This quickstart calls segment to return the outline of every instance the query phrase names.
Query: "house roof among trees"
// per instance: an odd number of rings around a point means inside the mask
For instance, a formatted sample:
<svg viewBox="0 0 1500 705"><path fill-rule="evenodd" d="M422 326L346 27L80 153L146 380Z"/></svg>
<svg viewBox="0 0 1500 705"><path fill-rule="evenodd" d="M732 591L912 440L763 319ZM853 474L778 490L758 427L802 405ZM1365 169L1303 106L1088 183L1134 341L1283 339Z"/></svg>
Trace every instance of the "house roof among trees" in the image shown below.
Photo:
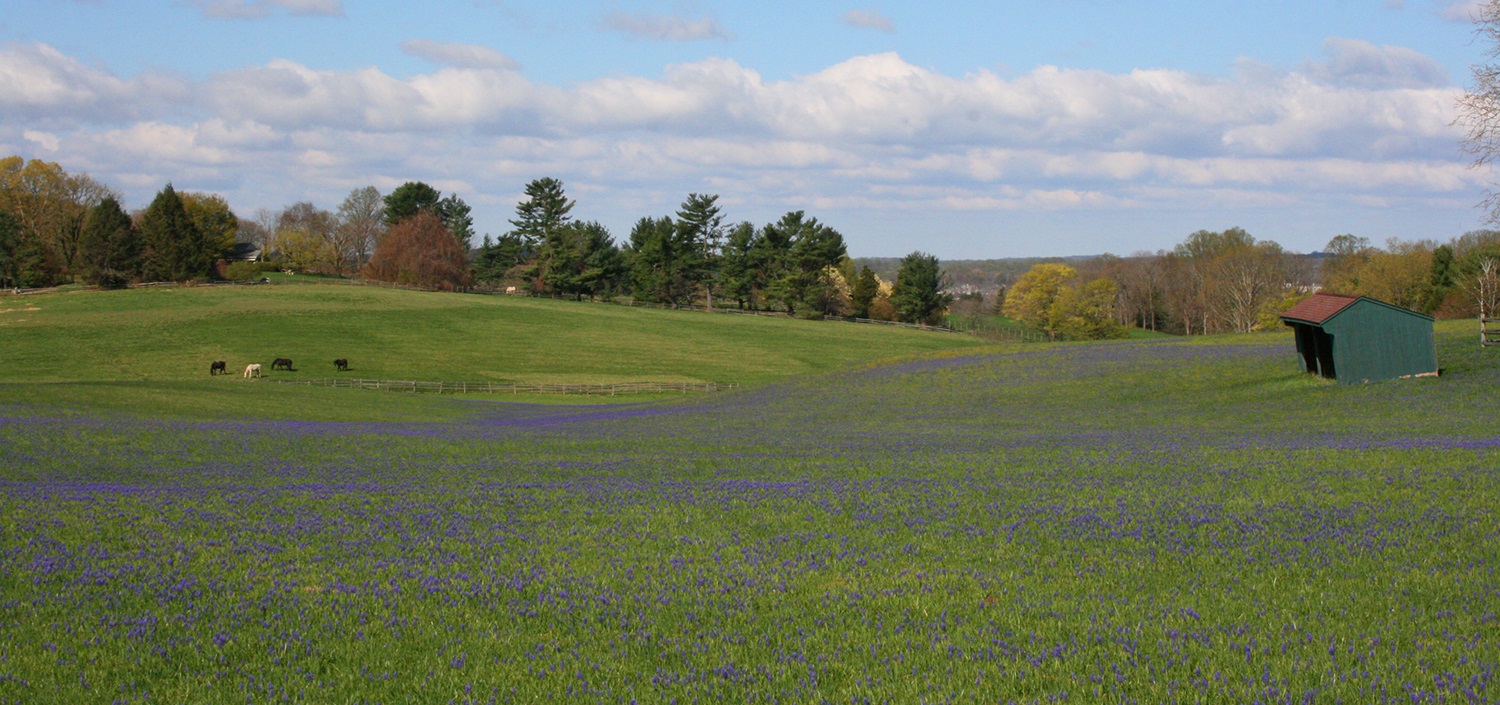
<svg viewBox="0 0 1500 705"><path fill-rule="evenodd" d="M1316 293L1292 307L1282 314L1282 319L1291 319L1316 324L1321 324L1363 297L1321 293Z"/></svg>

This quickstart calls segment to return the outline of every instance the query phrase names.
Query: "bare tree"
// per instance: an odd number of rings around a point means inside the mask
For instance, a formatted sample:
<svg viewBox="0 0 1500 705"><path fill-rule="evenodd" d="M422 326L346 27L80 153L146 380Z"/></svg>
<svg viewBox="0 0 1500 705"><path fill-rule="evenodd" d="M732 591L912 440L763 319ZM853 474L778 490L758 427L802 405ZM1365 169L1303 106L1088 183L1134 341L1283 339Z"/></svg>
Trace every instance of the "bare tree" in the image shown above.
<svg viewBox="0 0 1500 705"><path fill-rule="evenodd" d="M380 238L385 232L385 206L383 197L375 186L367 186L352 190L339 207L337 216L338 226L336 249L339 253L341 269L346 273L357 272L371 257Z"/></svg>
<svg viewBox="0 0 1500 705"><path fill-rule="evenodd" d="M1472 167L1488 167L1500 153L1500 0L1489 0L1477 6L1474 18L1476 38L1485 45L1485 61L1471 67L1474 84L1457 99L1459 115L1455 121L1466 133L1463 149L1473 156ZM1500 194L1492 184L1480 205L1486 210L1489 223L1500 223Z"/></svg>

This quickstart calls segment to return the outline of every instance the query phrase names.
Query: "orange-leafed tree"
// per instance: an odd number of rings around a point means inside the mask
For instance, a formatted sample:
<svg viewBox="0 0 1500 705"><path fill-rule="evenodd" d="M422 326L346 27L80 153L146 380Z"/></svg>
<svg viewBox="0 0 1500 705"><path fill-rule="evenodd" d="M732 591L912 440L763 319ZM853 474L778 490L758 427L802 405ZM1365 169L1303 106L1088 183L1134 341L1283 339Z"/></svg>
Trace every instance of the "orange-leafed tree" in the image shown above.
<svg viewBox="0 0 1500 705"><path fill-rule="evenodd" d="M439 218L429 210L422 210L393 226L377 244L374 254L362 271L364 277L403 285L432 289L455 290L467 287L471 282L467 253Z"/></svg>

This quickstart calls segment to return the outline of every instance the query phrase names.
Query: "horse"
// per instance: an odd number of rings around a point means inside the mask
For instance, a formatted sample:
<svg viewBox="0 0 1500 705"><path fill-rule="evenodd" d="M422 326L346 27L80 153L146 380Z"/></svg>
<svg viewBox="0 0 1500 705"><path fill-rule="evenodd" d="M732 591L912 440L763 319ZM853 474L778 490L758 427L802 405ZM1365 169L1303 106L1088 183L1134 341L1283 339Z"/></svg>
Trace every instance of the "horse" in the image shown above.
<svg viewBox="0 0 1500 705"><path fill-rule="evenodd" d="M349 367L347 359L341 358L339 359L335 359L333 363L337 371L348 371Z"/></svg>
<svg viewBox="0 0 1500 705"><path fill-rule="evenodd" d="M256 377L260 377L262 369L260 363L253 363L246 366L243 377L247 378Z"/></svg>
<svg viewBox="0 0 1500 705"><path fill-rule="evenodd" d="M227 365L225 361L213 361L210 366L210 372L211 376L219 374L227 374Z"/></svg>
<svg viewBox="0 0 1500 705"><path fill-rule="evenodd" d="M284 369L287 371L293 371L292 367L293 363L291 359L285 358L276 358L273 362L271 368L273 371L279 369Z"/></svg>

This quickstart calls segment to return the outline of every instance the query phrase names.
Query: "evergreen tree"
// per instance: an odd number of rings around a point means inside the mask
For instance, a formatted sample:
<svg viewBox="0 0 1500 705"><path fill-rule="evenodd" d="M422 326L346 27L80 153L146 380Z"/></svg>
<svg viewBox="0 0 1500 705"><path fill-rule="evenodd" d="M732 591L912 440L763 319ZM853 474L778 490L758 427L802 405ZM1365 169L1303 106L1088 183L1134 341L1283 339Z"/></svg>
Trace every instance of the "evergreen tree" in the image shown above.
<svg viewBox="0 0 1500 705"><path fill-rule="evenodd" d="M549 177L531 181L525 188L527 199L516 206L516 218L509 222L514 226L511 234L518 237L527 250L537 250L546 239L570 220L569 214L576 203L567 199L561 181Z"/></svg>
<svg viewBox="0 0 1500 705"><path fill-rule="evenodd" d="M520 238L512 233L505 233L496 240L486 235L481 246L476 253L473 265L474 277L477 281L495 283L505 279L513 268L530 258Z"/></svg>
<svg viewBox="0 0 1500 705"><path fill-rule="evenodd" d="M790 314L797 314L801 308L804 314L822 315L830 312L826 303L831 300L827 289L832 283L823 271L827 268L834 267L848 254L842 235L832 228L818 222L816 218L806 218L802 211L786 213L778 223L766 226L767 255L779 255L780 262L768 262L768 269L774 272L768 286L770 295L781 303Z"/></svg>
<svg viewBox="0 0 1500 705"><path fill-rule="evenodd" d="M216 255L186 211L181 199L169 182L157 195L142 215L138 228L143 250L142 277L151 281L182 281L207 275Z"/></svg>
<svg viewBox="0 0 1500 705"><path fill-rule="evenodd" d="M869 318L871 304L873 303L879 291L879 281L870 266L866 265L861 268L852 288L850 300L851 306L851 315L857 318Z"/></svg>
<svg viewBox="0 0 1500 705"><path fill-rule="evenodd" d="M0 210L0 286L7 288L19 287L21 275L18 254L20 249L22 234L20 222L12 215L8 211Z"/></svg>
<svg viewBox="0 0 1500 705"><path fill-rule="evenodd" d="M141 243L132 221L114 197L109 196L90 210L84 222L80 255L83 263L85 280L92 284L108 288L122 288L140 272Z"/></svg>
<svg viewBox="0 0 1500 705"><path fill-rule="evenodd" d="M472 239L474 235L471 207L455 194L451 194L448 198L444 199L437 204L437 212L449 230L466 252L472 247Z"/></svg>
<svg viewBox="0 0 1500 705"><path fill-rule="evenodd" d="M385 213L385 225L393 226L423 210L432 212L441 218L439 203L443 200L440 192L423 182L406 182L384 197Z"/></svg>
<svg viewBox="0 0 1500 705"><path fill-rule="evenodd" d="M605 227L595 222L588 222L580 226L584 253L582 269L577 278L579 295L586 294L592 298L611 295L618 287L625 268L622 253Z"/></svg>
<svg viewBox="0 0 1500 705"><path fill-rule="evenodd" d="M721 258L719 274L721 293L725 296L735 299L741 309L755 306L754 296L757 290L756 271L752 254L757 235L756 230L750 222L742 222L729 230Z"/></svg>
<svg viewBox="0 0 1500 705"><path fill-rule="evenodd" d="M636 222L630 236L630 265L632 292L636 300L645 302L678 303L680 287L673 266L677 256L674 251L676 226L670 217L655 218L645 217Z"/></svg>
<svg viewBox="0 0 1500 705"><path fill-rule="evenodd" d="M675 267L683 280L684 285L691 291L701 287L711 309L715 277L718 272L720 251L723 246L723 216L717 202L719 196L691 193L677 211L677 260Z"/></svg>
<svg viewBox="0 0 1500 705"><path fill-rule="evenodd" d="M939 324L946 313L947 307L953 300L952 296L943 291L943 275L936 257L922 252L914 252L903 258L891 297L891 302L896 309L900 321L933 325Z"/></svg>

